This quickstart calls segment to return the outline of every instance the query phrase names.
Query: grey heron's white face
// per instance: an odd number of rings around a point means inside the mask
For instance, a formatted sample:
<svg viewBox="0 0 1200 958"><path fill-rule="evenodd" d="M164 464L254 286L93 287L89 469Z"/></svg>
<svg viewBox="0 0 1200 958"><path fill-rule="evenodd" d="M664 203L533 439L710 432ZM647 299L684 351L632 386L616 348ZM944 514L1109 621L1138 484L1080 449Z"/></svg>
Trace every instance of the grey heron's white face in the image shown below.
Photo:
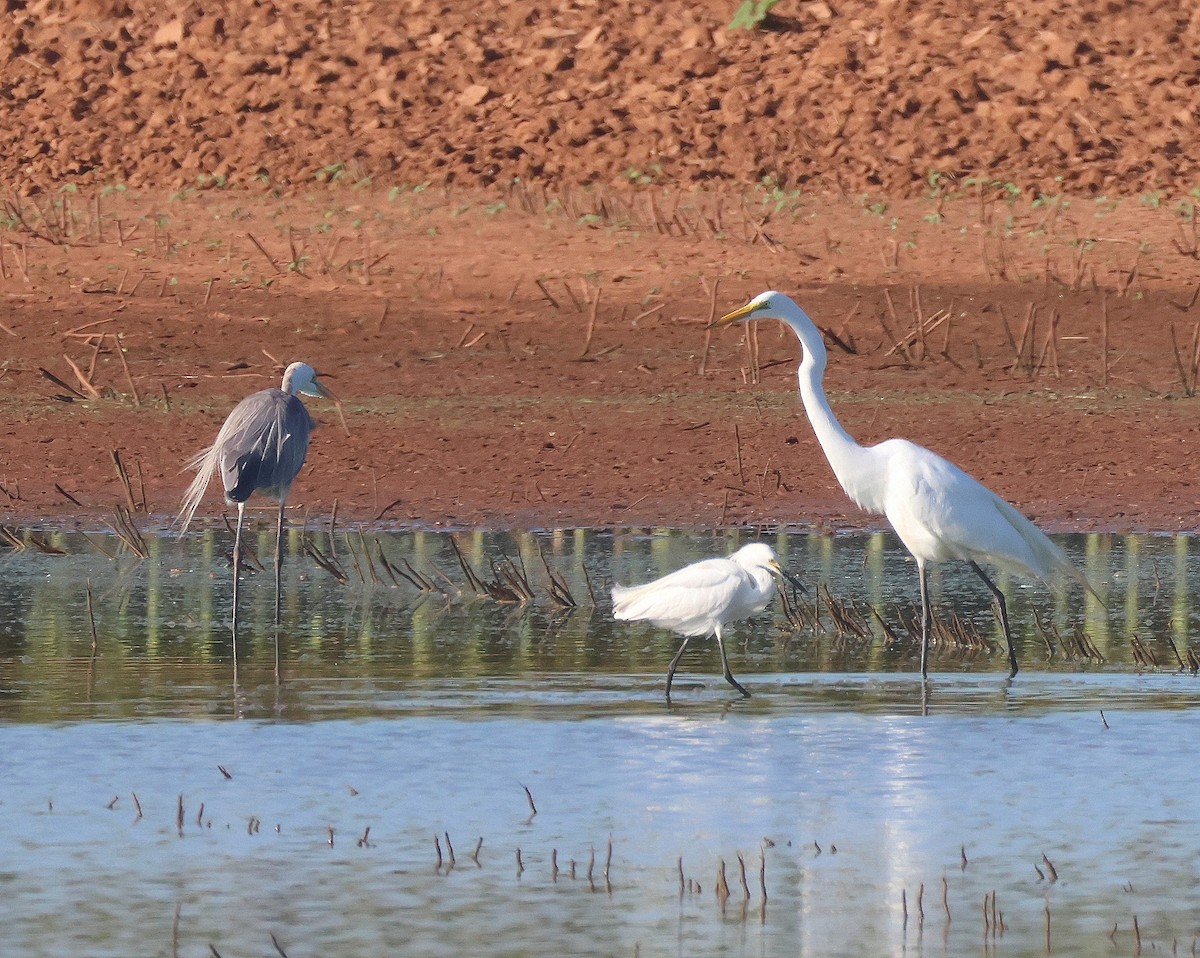
<svg viewBox="0 0 1200 958"><path fill-rule="evenodd" d="M309 364L301 362L291 363L284 375L285 390L295 394L334 399L333 394L318 381L316 372Z"/></svg>

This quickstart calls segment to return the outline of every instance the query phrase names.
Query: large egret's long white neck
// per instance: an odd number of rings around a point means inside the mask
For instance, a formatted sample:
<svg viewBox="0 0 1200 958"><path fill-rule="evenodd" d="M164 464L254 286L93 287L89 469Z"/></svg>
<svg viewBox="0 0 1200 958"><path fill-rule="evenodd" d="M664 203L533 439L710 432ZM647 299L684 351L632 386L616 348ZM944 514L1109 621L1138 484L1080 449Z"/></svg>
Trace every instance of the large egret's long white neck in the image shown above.
<svg viewBox="0 0 1200 958"><path fill-rule="evenodd" d="M799 390L804 407L815 434L839 483L849 496L864 508L877 509L882 507L873 502L868 490L873 486L871 471L873 462L866 452L842 426L831 409L823 387L823 379L827 361L827 352L820 331L804 311L789 300L773 313L794 331L802 345L804 355L798 370Z"/></svg>

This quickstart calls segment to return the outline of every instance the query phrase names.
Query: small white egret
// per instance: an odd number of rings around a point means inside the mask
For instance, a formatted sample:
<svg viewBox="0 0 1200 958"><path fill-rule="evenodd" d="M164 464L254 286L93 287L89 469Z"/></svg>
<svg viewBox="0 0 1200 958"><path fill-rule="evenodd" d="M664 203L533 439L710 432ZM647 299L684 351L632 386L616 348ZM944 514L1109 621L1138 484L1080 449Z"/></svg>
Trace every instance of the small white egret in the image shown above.
<svg viewBox="0 0 1200 958"><path fill-rule="evenodd" d="M822 335L808 315L786 295L768 290L714 322L714 327L776 318L791 328L801 343L804 355L798 370L799 392L813 430L841 487L860 508L886 517L917 563L922 607L921 675L926 678L931 615L926 574L928 564L955 558L967 562L992 593L1008 646L1011 675L1017 675L1018 665L1003 594L978 564L984 562L1014 574L1032 575L1053 586L1069 577L1100 598L1087 580L1059 548L1023 514L952 463L929 450L904 439L893 438L872 446L859 446L833 415L822 385L827 357Z"/></svg>
<svg viewBox="0 0 1200 958"><path fill-rule="evenodd" d="M256 490L279 501L275 563L275 625L280 622L281 543L286 497L307 456L310 432L316 426L299 395L338 399L318 381L316 371L307 363L295 362L287 367L280 388L267 388L242 399L228 415L213 444L189 460L186 467L197 469L197 475L186 491L178 518L185 533L215 471L220 470L227 502L237 504L238 514L234 548L233 607L232 624L235 668L241 533L246 502ZM276 672L280 665L276 640Z"/></svg>
<svg viewBox="0 0 1200 958"><path fill-rule="evenodd" d="M615 585L612 591L614 618L621 621L648 620L657 627L668 629L683 636L683 641L669 665L666 684L666 697L669 702L672 683L677 666L690 638L712 634L716 637L721 656L725 679L747 698L751 694L732 676L722 639L722 628L729 623L754 615L765 608L776 592L776 576L786 575L771 548L765 544L752 542L726 558L710 558L692 564L646 584L628 587Z"/></svg>

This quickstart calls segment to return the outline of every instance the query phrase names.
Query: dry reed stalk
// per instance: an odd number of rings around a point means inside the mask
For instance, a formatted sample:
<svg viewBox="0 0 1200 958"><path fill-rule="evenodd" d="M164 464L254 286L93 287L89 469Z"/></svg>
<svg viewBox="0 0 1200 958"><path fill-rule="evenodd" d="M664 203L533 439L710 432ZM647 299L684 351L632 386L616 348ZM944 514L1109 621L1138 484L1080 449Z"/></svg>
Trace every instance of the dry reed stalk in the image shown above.
<svg viewBox="0 0 1200 958"><path fill-rule="evenodd" d="M726 878L726 868L724 859L722 857L719 861L719 867L715 885L715 893L721 907L724 908L725 903L729 896L730 892Z"/></svg>
<svg viewBox="0 0 1200 958"><path fill-rule="evenodd" d="M665 307L666 303L661 303L643 311L635 316L632 321L632 325L636 325L639 321L652 315L660 311Z"/></svg>
<svg viewBox="0 0 1200 958"><path fill-rule="evenodd" d="M61 379L53 373L43 367L38 367L39 373L49 381L68 392L78 399L87 400L88 397ZM70 402L70 397L56 397Z"/></svg>
<svg viewBox="0 0 1200 958"><path fill-rule="evenodd" d="M1182 312L1188 312L1196 303L1200 296L1200 285L1197 285L1193 290L1192 294L1187 303L1178 303L1173 300L1168 300L1174 307Z"/></svg>
<svg viewBox="0 0 1200 958"><path fill-rule="evenodd" d="M98 641L98 636L93 607L93 595L90 577L86 578L86 606L90 627L92 640L89 667L93 666L97 655Z"/></svg>
<svg viewBox="0 0 1200 958"><path fill-rule="evenodd" d="M924 359L926 355L926 348L925 337L950 320L951 314L948 310L942 309L931 315L927 321L919 322L913 329L898 340L885 354L885 358L894 354L899 351L908 356L908 346L920 346L919 359Z"/></svg>
<svg viewBox="0 0 1200 958"><path fill-rule="evenodd" d="M1057 336L1058 312L1055 308L1051 313L1047 335L1037 360L1032 369L1032 376L1036 377L1040 372L1048 356L1050 361L1053 372L1056 379L1060 378L1060 374L1057 359L1057 349L1056 344ZM1031 357L1033 345L1031 341Z"/></svg>
<svg viewBox="0 0 1200 958"><path fill-rule="evenodd" d="M601 295L601 289L598 285L594 290L594 295L590 301L589 317L585 334L585 339L582 350L576 360L583 360L588 354L593 338Z"/></svg>
<svg viewBox="0 0 1200 958"><path fill-rule="evenodd" d="M31 282L28 270L28 248L23 244L19 244L13 243L14 256L14 260L26 284Z"/></svg>
<svg viewBox="0 0 1200 958"><path fill-rule="evenodd" d="M252 232L247 232L246 235L274 269L276 273L282 273L283 271L280 265L275 259L267 250L261 241Z"/></svg>
<svg viewBox="0 0 1200 958"><path fill-rule="evenodd" d="M1137 278L1140 267L1141 250L1139 249L1135 255L1133 264L1128 272L1124 272L1118 277L1117 286L1118 296L1127 297L1130 289Z"/></svg>
<svg viewBox="0 0 1200 958"><path fill-rule="evenodd" d="M92 354L89 361L87 376L90 379L94 377L96 366L100 352L104 346L106 337L102 334L97 336L89 336L87 340L92 347Z"/></svg>
<svg viewBox="0 0 1200 958"><path fill-rule="evenodd" d="M735 449L739 480L744 486L745 478L743 460L741 446L740 430L739 426L735 422Z"/></svg>
<svg viewBox="0 0 1200 958"><path fill-rule="evenodd" d="M1174 323L1170 323L1169 329L1173 350L1173 354L1185 396L1191 397L1196 393L1197 375L1200 371L1200 323L1194 324L1190 352L1190 361L1186 367L1181 356L1175 333Z"/></svg>
<svg viewBox="0 0 1200 958"><path fill-rule="evenodd" d="M889 340L895 342L903 354L905 361L910 365L915 365L913 358L906 345L903 345L905 339L896 336L888 326L883 317L879 315L879 322ZM889 289L885 288L883 292L888 312L897 328L899 328L899 321Z"/></svg>
<svg viewBox="0 0 1200 958"><path fill-rule="evenodd" d="M560 305L548 289L543 281L539 278L535 278L534 282L538 287L549 304L555 309L561 309Z"/></svg>
<svg viewBox="0 0 1200 958"><path fill-rule="evenodd" d="M134 380L132 376L119 338L116 333L110 333L116 352L120 360L130 388L136 408L141 406L141 401Z"/></svg>
<svg viewBox="0 0 1200 958"><path fill-rule="evenodd" d="M919 346L919 359L923 361L927 355L927 351L925 339L925 323L920 295L920 285L914 285L909 289L910 305L910 311L913 315L915 320L915 344Z"/></svg>
<svg viewBox="0 0 1200 958"><path fill-rule="evenodd" d="M118 450L114 449L111 452L111 457L114 463L120 481L124 489L128 505L131 512L137 511L137 505L134 498L132 489L128 474L122 461Z"/></svg>
<svg viewBox="0 0 1200 958"><path fill-rule="evenodd" d="M573 304L577 312L582 312L582 305L566 280L561 280L562 284Z"/></svg>
<svg viewBox="0 0 1200 958"><path fill-rule="evenodd" d="M1031 327L1036 331L1036 304L1028 304L1019 342L1013 342L1010 337L1014 350L1014 358L1009 367L1010 376L1022 367L1024 360L1026 344L1030 339Z"/></svg>
<svg viewBox="0 0 1200 958"><path fill-rule="evenodd" d="M63 358L76 376L77 379L89 398L93 400L100 400L102 395L80 368L69 356L63 353Z"/></svg>
<svg viewBox="0 0 1200 958"><path fill-rule="evenodd" d="M712 332L712 325L717 316L717 298L720 281L719 277L714 281L710 290L710 298L708 318L705 324L705 335L701 359L698 374L702 377L706 374L707 362L711 344ZM705 282L702 276L701 283Z"/></svg>
<svg viewBox="0 0 1200 958"><path fill-rule="evenodd" d="M748 327L745 341L750 369L751 383L756 385L760 383L758 332L757 324L751 323Z"/></svg>

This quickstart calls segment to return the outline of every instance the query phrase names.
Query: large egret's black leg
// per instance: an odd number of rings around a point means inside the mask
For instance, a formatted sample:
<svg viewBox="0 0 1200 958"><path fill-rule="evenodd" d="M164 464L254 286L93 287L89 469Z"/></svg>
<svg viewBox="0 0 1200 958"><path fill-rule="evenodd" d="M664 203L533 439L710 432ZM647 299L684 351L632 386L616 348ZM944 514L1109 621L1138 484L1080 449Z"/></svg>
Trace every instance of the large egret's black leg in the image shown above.
<svg viewBox="0 0 1200 958"><path fill-rule="evenodd" d="M671 696L671 688L673 680L678 664L687 645L690 637L685 636L679 648L669 664L667 676L666 689L666 698L669 704Z"/></svg>
<svg viewBox="0 0 1200 958"><path fill-rule="evenodd" d="M1011 634L1004 595L974 560L969 561L971 567L983 581L992 594L1008 646L1010 665L1010 678L1015 676L1018 672L1018 664L1013 639Z"/></svg>
<svg viewBox="0 0 1200 958"><path fill-rule="evenodd" d="M723 666L724 674L724 678L746 698L751 697L750 693L733 677L728 662L722 639L720 627L718 626L714 632L719 648Z"/></svg>
<svg viewBox="0 0 1200 958"><path fill-rule="evenodd" d="M233 595L232 626L233 658L235 673L237 669L237 642L238 620L238 598L241 554L240 549L240 541L243 523L245 502L238 502L238 514L235 535L235 539L233 555Z"/></svg>
<svg viewBox="0 0 1200 958"><path fill-rule="evenodd" d="M928 656L930 642L931 620L931 611L929 599L927 578L925 563L918 561L919 582L922 610L922 619L921 623L922 639L920 662L920 669L923 680L927 678Z"/></svg>

